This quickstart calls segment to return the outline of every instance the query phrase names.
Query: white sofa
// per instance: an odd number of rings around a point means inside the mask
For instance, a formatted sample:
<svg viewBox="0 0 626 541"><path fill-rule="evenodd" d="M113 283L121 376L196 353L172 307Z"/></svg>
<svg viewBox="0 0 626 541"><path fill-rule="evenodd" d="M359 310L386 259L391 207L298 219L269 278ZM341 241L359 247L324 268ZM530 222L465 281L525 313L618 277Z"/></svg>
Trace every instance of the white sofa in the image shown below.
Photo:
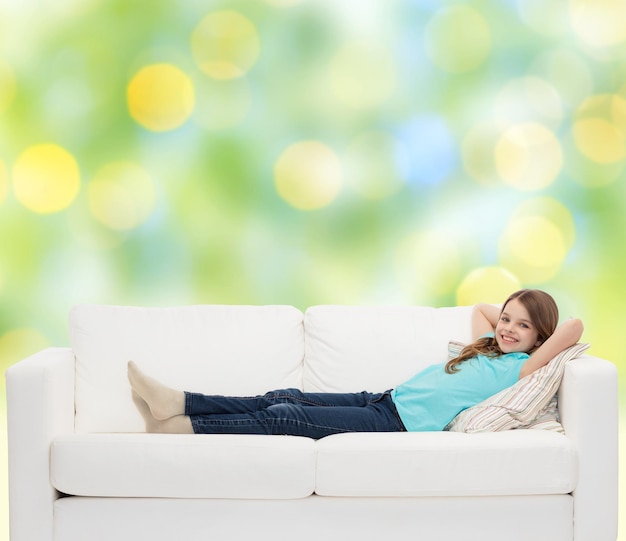
<svg viewBox="0 0 626 541"><path fill-rule="evenodd" d="M253 538L259 540L294 537L301 540L374 540L406 537L425 540L538 541L615 541L617 534L617 374L613 363L586 355L568 362L559 392L559 410L566 435L552 431L523 429L477 434L448 432L340 434L317 440L287 436L146 434L131 397L126 372L127 361L133 358L142 369L176 388L215 394L252 395L278 388L298 387L308 391L381 391L391 388L427 365L446 361L448 339L469 341L471 308L315 306L304 313L290 306L200 306L152 308L81 305L72 310L69 321L71 348L48 348L12 366L7 372L11 541L185 540Z"/></svg>

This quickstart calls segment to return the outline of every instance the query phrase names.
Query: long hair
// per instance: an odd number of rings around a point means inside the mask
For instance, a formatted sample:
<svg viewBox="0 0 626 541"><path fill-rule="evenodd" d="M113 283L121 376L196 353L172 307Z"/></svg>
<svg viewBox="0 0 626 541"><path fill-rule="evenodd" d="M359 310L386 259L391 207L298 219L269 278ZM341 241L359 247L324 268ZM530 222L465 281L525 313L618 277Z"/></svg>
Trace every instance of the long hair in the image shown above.
<svg viewBox="0 0 626 541"><path fill-rule="evenodd" d="M545 291L530 289L523 289L512 294L505 302L500 313L502 313L511 300L518 299L527 310L531 321L538 333L538 341L542 343L553 333L557 326L559 317L558 308L553 298ZM445 371L451 374L459 371L460 364L480 354L489 357L496 357L503 354L494 337L482 337L465 347L457 358L453 359L446 364Z"/></svg>

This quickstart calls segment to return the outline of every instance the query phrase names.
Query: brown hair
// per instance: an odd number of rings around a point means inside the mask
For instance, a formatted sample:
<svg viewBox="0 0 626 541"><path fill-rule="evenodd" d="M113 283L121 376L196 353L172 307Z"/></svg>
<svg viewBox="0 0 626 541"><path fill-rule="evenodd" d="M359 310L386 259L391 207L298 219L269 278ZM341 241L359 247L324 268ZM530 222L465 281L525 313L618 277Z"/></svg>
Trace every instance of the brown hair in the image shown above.
<svg viewBox="0 0 626 541"><path fill-rule="evenodd" d="M527 310L531 321L538 333L538 341L542 343L553 333L557 326L559 317L558 308L553 298L545 291L530 289L524 289L511 294L502 307L501 313L512 299L518 299ZM503 354L494 337L482 337L465 347L457 358L451 360L446 364L445 371L452 374L458 371L461 363L480 354L490 357L495 357Z"/></svg>

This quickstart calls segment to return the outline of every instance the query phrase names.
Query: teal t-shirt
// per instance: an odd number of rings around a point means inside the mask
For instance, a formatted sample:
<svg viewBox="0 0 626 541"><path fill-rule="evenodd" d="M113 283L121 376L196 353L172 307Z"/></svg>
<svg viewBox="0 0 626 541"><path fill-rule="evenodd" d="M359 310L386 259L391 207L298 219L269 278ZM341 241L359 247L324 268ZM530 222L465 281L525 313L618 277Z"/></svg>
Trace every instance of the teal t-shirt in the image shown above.
<svg viewBox="0 0 626 541"><path fill-rule="evenodd" d="M442 431L458 413L477 404L517 382L522 367L529 357L528 353L514 352L495 357L479 355L460 364L458 372L451 374L445 373L445 363L430 366L400 385L392 391L392 397L401 419L408 431Z"/></svg>

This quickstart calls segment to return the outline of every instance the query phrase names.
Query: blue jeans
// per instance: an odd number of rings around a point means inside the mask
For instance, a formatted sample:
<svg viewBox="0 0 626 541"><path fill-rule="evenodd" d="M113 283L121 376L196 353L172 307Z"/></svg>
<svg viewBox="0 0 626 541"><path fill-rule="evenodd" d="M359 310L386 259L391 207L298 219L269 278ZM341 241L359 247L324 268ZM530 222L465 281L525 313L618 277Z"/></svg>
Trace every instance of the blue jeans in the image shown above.
<svg viewBox="0 0 626 541"><path fill-rule="evenodd" d="M382 393L305 393L296 389L275 390L262 396L242 397L210 396L186 392L185 414L189 416L195 433L208 434L255 434L304 436L317 439L333 434L349 432L390 432L405 431L389 391Z"/></svg>

